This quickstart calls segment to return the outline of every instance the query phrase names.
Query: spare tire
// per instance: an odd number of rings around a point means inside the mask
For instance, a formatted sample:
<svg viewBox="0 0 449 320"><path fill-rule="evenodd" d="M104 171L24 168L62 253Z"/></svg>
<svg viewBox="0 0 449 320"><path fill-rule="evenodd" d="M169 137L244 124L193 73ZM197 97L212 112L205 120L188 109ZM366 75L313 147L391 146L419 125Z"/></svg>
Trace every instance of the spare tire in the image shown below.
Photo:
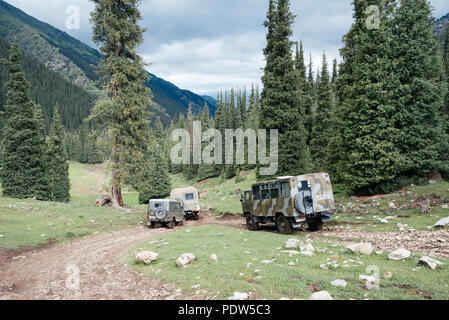
<svg viewBox="0 0 449 320"><path fill-rule="evenodd" d="M295 209L299 212L303 214L309 214L313 213L314 209L313 208L313 203L312 192L309 190L302 190L296 195L295 200Z"/></svg>
<svg viewBox="0 0 449 320"><path fill-rule="evenodd" d="M156 214L156 218L160 220L161 220L165 219L167 215L166 211L162 209L162 210L157 211Z"/></svg>

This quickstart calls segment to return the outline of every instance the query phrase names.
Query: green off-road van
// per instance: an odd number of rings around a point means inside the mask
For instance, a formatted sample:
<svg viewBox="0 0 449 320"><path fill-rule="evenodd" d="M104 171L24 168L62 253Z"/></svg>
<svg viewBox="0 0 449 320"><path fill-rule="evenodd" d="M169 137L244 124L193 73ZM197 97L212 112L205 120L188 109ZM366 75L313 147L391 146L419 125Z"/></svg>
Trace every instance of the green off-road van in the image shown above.
<svg viewBox="0 0 449 320"><path fill-rule="evenodd" d="M309 231L317 231L322 229L323 223L331 220L331 216L335 214L335 203L329 174L325 173L318 173L292 177L281 177L275 180L271 181L260 182L252 185L252 189L244 193L242 200L243 215L246 219L246 223L249 230L254 231L259 230L260 224L275 223L279 232L283 234L289 234L307 224Z"/></svg>

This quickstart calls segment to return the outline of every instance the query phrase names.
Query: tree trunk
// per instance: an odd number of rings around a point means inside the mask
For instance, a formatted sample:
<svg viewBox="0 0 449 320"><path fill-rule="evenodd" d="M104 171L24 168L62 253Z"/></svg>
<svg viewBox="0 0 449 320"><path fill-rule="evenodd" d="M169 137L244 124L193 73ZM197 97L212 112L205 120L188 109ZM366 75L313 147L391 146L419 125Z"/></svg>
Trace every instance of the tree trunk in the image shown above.
<svg viewBox="0 0 449 320"><path fill-rule="evenodd" d="M114 139L114 144L112 149L112 153L111 160L113 164L112 165L113 169L112 170L112 201L113 207L118 208L123 208L124 205L121 191L121 187L120 176L118 173L119 161L120 161L117 149L118 143L117 138Z"/></svg>

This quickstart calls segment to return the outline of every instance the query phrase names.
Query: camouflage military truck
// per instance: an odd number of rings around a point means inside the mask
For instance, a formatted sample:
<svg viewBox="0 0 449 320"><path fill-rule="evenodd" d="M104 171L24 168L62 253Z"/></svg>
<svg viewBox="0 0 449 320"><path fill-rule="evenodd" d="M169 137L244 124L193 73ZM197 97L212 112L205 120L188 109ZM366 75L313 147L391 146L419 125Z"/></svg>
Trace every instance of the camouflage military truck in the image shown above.
<svg viewBox="0 0 449 320"><path fill-rule="evenodd" d="M259 230L260 224L275 223L279 232L283 234L289 234L293 232L293 229L298 229L307 223L309 231L317 231L322 229L323 223L331 220L331 216L335 214L335 206L333 193L329 174L325 173L320 173L316 174L309 174L293 177L281 177L276 180L256 183L252 185L251 191L246 191L242 197L242 203L243 215L246 219L247 228L252 231Z"/></svg>

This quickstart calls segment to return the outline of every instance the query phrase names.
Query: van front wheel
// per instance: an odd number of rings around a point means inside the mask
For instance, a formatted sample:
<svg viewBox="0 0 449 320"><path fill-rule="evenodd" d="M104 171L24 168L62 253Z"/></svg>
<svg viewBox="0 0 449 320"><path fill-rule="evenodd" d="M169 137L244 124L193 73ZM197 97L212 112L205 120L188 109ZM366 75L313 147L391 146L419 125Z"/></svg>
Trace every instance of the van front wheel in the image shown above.
<svg viewBox="0 0 449 320"><path fill-rule="evenodd" d="M277 216L276 221L276 225L279 233L281 234L288 235L293 233L293 227L291 223L284 215L281 214Z"/></svg>
<svg viewBox="0 0 449 320"><path fill-rule="evenodd" d="M247 216L246 214L246 221L247 229L250 231L255 231L259 230L259 224L256 220L252 215L248 214Z"/></svg>

